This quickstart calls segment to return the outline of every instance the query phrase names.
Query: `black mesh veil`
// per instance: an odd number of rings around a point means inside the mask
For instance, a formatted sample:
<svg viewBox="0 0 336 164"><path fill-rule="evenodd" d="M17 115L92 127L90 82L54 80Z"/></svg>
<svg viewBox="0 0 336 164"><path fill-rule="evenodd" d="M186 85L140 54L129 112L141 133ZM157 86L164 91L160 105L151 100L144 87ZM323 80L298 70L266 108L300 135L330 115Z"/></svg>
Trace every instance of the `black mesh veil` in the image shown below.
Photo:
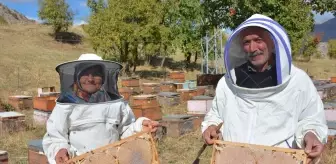
<svg viewBox="0 0 336 164"><path fill-rule="evenodd" d="M98 65L102 66L104 72L103 73L104 77L102 78L104 79L103 83L102 88L110 94L111 94L115 97L121 98L118 91L117 83L118 79L118 75L121 69L122 69L122 65L116 62L101 60L76 60L78 61L74 61L61 64L56 67L56 71L59 73L60 79L60 84L61 86L60 91L61 93L72 92L74 83L76 83L75 78L76 80L76 70L75 72L76 67L86 65L88 66L93 65Z"/></svg>

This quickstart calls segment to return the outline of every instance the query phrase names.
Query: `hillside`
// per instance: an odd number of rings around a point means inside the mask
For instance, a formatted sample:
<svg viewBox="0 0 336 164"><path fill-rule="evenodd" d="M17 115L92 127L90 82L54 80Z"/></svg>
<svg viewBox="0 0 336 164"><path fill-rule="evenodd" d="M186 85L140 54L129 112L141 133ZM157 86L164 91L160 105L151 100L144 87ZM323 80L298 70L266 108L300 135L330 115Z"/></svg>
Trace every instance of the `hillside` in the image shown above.
<svg viewBox="0 0 336 164"><path fill-rule="evenodd" d="M35 23L35 21L33 20L31 20L26 17L18 12L14 10L10 9L1 3L0 4L0 23L7 24L26 24Z"/></svg>
<svg viewBox="0 0 336 164"><path fill-rule="evenodd" d="M37 87L46 86L54 86L59 84L58 75L55 70L56 65L60 63L78 58L80 54L91 52L93 51L85 40L81 43L77 44L66 44L55 41L49 34L53 30L49 27L44 25L32 24L23 26L18 24L14 25L0 26L0 75L0 88L1 92L0 97L6 97L13 94L24 94L23 91L28 91L28 94L32 95L32 92L36 91ZM82 31L78 30L76 26L72 31L81 34Z"/></svg>
<svg viewBox="0 0 336 164"><path fill-rule="evenodd" d="M336 39L336 17L333 18L321 24L316 24L314 28L314 33L323 33L323 35L322 42L326 42L331 39Z"/></svg>

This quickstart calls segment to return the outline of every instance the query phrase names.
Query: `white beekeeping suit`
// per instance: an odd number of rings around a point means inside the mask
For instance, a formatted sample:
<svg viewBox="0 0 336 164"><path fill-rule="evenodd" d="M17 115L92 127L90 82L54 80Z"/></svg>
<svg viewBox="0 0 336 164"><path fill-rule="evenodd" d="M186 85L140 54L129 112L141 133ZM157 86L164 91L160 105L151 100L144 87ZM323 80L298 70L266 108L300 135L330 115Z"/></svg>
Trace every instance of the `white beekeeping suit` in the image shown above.
<svg viewBox="0 0 336 164"><path fill-rule="evenodd" d="M213 101L213 106L210 111L206 115L202 127L202 133L211 125L217 125L222 122L224 123L221 129L223 140L227 141L247 143L290 148L298 146L300 148L304 147L304 143L303 138L308 131L313 132L322 143L326 143L328 130L326 123L323 104L312 81L306 73L292 64L290 41L283 27L270 18L259 14L255 14L240 25L232 34L228 40L224 54L227 73L219 82L216 89L216 95ZM259 88L247 88L236 85L236 77L234 68L244 63L248 60L239 41L239 34L243 29L254 26L266 29L271 34L275 47L275 54L277 81L277 85L273 87Z"/></svg>
<svg viewBox="0 0 336 164"><path fill-rule="evenodd" d="M55 107L47 123L47 132L43 139L43 148L50 164L56 164L55 157L59 149L67 149L70 156L80 155L89 151L129 136L142 130L142 121L147 118L140 118L136 120L134 115L129 105L121 97L118 92L117 85L117 80L118 74L122 66L117 63L103 60L98 56L94 54L84 54L76 61L68 62L55 67L60 76L61 84L61 95L58 99ZM85 102L78 98L72 97L73 85L76 81L77 75L82 69L97 65L104 69L103 85L100 92L90 97L93 101Z"/></svg>

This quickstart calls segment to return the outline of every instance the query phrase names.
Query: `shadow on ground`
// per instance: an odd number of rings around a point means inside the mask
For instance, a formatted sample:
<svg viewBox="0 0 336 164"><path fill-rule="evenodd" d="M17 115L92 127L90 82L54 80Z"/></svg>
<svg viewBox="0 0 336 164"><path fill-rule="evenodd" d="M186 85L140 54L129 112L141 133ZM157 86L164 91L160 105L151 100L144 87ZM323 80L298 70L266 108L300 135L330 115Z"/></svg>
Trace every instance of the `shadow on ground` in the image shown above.
<svg viewBox="0 0 336 164"><path fill-rule="evenodd" d="M82 43L82 38L83 38L82 36L72 32L59 32L55 34L50 34L50 36L54 37L55 40L59 42L69 44L74 45Z"/></svg>

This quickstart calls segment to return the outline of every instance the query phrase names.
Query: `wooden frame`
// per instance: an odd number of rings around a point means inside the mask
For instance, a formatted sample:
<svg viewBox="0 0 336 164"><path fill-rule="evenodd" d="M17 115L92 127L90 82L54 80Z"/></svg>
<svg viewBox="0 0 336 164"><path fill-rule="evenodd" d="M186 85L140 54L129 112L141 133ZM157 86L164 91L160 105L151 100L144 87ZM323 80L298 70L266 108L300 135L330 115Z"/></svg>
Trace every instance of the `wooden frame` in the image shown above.
<svg viewBox="0 0 336 164"><path fill-rule="evenodd" d="M152 157L151 162L152 160L151 164L160 164L158 154L153 137L150 132L141 132L136 134L121 140L113 143L96 149L76 157L72 158L65 163L68 164L79 164L84 163L86 158L92 155L97 153L101 153L106 151L111 148L117 148L117 151L119 151L119 147L128 142L137 139L142 139L147 140L150 144ZM113 157L117 160L119 158L117 157ZM105 163L100 163L103 164Z"/></svg>
<svg viewBox="0 0 336 164"><path fill-rule="evenodd" d="M240 148L248 148L253 154L253 150L262 151L269 151L273 154L275 152L285 154L291 155L290 156L297 161L292 164L307 164L307 156L304 150L292 149L286 148L282 148L267 146L257 145L241 143L231 142L216 140L213 146L212 158L211 159L211 164L217 164L216 161L216 153L223 150L221 150L224 147L228 147L233 148L231 147ZM258 160L254 158L255 160L255 162L251 161L248 162L252 163L261 164L267 164L265 163L259 162ZM243 158L245 157L241 156L239 157ZM235 164L239 164L241 163L236 163L235 161ZM273 162L272 164L278 164ZM287 164L291 164L293 163L289 163Z"/></svg>

